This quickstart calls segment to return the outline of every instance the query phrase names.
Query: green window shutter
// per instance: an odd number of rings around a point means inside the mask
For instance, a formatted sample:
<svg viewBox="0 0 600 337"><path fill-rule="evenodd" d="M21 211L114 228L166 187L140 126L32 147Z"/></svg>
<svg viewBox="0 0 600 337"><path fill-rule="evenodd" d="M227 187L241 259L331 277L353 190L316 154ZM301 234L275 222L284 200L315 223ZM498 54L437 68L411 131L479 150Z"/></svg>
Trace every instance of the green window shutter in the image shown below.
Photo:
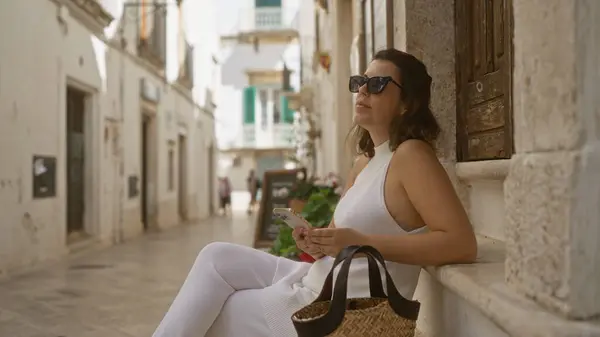
<svg viewBox="0 0 600 337"><path fill-rule="evenodd" d="M243 96L243 120L244 124L255 124L255 108L256 88L252 86L244 88Z"/></svg>
<svg viewBox="0 0 600 337"><path fill-rule="evenodd" d="M281 7L281 0L255 0L255 7Z"/></svg>
<svg viewBox="0 0 600 337"><path fill-rule="evenodd" d="M289 108L289 104L288 99L286 96L281 96L281 106L283 118L283 122L286 123L293 123L294 119L294 111Z"/></svg>

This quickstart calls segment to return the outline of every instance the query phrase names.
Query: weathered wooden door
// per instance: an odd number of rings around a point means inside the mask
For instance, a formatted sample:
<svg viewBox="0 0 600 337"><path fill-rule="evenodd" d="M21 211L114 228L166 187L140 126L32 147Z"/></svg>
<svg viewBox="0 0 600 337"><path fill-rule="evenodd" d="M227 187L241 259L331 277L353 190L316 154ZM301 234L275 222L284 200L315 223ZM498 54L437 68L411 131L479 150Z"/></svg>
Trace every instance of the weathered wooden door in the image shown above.
<svg viewBox="0 0 600 337"><path fill-rule="evenodd" d="M456 0L456 45L457 67L457 146L458 160L464 161L509 158L513 151L512 112L512 0Z"/></svg>
<svg viewBox="0 0 600 337"><path fill-rule="evenodd" d="M85 93L67 86L66 109L66 136L67 156L66 169L67 191L66 195L67 199L67 235L74 233L84 231L85 193L85 187L84 183L85 175L85 101Z"/></svg>
<svg viewBox="0 0 600 337"><path fill-rule="evenodd" d="M148 189L149 183L149 167L150 163L148 150L149 148L149 132L150 122L147 116L142 117L141 130L140 154L141 156L141 191L140 202L141 220L144 229L149 229L149 193Z"/></svg>

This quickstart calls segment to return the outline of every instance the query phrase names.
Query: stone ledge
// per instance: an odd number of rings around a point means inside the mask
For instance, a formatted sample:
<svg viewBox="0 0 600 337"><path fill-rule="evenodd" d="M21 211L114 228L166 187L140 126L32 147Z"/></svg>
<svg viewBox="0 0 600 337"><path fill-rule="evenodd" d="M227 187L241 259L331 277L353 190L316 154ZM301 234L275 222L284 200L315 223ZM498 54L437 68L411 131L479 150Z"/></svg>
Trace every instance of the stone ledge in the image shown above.
<svg viewBox="0 0 600 337"><path fill-rule="evenodd" d="M503 159L501 160L492 160L468 162L461 162L456 164L456 174L459 179L464 181L475 180L503 180L507 177L510 165L510 159Z"/></svg>
<svg viewBox="0 0 600 337"><path fill-rule="evenodd" d="M528 337L591 337L600 336L600 321L571 321L546 310L531 300L517 294L506 286L504 279L504 246L502 242L483 237L478 237L479 255L476 264L468 265L458 265L424 268L441 283L476 308L511 336Z"/></svg>
<svg viewBox="0 0 600 337"><path fill-rule="evenodd" d="M98 35L104 35L103 30L109 26L114 19L114 17L96 0L51 0L56 4L60 6L66 6L69 11L69 15L83 25Z"/></svg>

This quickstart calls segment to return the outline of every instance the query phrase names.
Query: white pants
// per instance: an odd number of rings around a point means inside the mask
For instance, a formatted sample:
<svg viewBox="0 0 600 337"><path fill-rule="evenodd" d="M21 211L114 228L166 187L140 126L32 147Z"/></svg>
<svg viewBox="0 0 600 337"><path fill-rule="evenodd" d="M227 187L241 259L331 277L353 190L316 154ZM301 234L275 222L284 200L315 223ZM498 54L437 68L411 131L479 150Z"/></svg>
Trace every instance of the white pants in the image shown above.
<svg viewBox="0 0 600 337"><path fill-rule="evenodd" d="M228 243L215 242L208 245L200 252L183 285L167 313L153 335L153 337L270 337L271 333L264 316L261 300L262 289L272 285L278 263L286 263L275 256L252 248Z"/></svg>

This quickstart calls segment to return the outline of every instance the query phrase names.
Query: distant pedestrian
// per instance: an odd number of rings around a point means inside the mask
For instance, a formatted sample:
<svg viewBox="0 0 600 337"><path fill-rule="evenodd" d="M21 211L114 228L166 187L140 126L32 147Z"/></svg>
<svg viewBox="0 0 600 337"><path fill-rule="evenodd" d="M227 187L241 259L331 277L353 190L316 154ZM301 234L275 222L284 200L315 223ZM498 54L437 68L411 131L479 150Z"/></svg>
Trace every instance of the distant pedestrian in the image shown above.
<svg viewBox="0 0 600 337"><path fill-rule="evenodd" d="M230 181L228 177L220 177L219 180L219 186L220 208L223 215L227 215L227 209L232 207L231 206L231 185Z"/></svg>
<svg viewBox="0 0 600 337"><path fill-rule="evenodd" d="M259 186L260 188L260 183L255 174L255 170L250 170L249 174L247 178L247 187L250 194L250 204L249 202L247 213L251 215L255 207L257 201L257 197Z"/></svg>

